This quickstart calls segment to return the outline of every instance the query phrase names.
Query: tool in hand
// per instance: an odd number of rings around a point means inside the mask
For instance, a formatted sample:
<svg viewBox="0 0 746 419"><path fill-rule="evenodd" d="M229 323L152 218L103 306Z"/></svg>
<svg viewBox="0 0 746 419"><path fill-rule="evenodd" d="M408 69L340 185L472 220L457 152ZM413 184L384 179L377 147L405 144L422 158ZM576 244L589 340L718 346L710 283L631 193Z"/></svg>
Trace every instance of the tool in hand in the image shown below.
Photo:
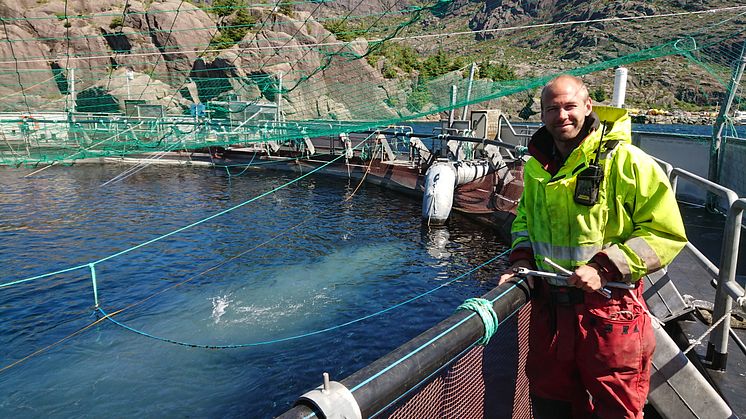
<svg viewBox="0 0 746 419"><path fill-rule="evenodd" d="M566 269L560 265L553 261L546 256L543 261L559 271L569 276L573 274L573 272ZM606 287L614 288L627 289L633 289L636 287L632 284L612 281L606 283Z"/></svg>
<svg viewBox="0 0 746 419"><path fill-rule="evenodd" d="M540 277L557 279L565 281L569 278L569 275L564 274L560 274L552 272L542 271L533 270L522 267L513 268L513 272L519 275L524 276L536 276ZM595 291L607 298L611 298L611 292L606 288L602 288Z"/></svg>

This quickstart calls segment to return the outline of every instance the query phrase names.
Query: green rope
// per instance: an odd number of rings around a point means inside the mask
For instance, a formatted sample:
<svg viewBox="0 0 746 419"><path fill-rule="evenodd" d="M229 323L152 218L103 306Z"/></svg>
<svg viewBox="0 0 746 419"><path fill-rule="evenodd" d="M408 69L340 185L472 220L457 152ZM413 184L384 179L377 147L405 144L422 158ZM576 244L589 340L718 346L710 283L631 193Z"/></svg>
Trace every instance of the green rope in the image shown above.
<svg viewBox="0 0 746 419"><path fill-rule="evenodd" d="M484 327L484 336L476 343L483 346L488 344L491 338L497 330L498 326L498 319L497 315L494 311L492 303L488 300L481 298L469 298L457 308L457 311L466 310L474 311L482 320Z"/></svg>

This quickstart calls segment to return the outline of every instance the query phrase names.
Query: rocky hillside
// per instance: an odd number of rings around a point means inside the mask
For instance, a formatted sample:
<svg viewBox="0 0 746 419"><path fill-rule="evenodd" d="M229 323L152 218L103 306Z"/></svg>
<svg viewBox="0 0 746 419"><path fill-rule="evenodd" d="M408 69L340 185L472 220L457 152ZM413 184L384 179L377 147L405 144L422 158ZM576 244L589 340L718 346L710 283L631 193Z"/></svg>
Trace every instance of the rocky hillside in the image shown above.
<svg viewBox="0 0 746 419"><path fill-rule="evenodd" d="M364 60L337 60L331 66L328 56L306 45L315 45L335 38L303 10L292 11L292 17L267 7L244 8L252 22L261 22L261 30L247 33L241 41L229 48L210 47L219 36L221 17L187 2L171 0L146 4L138 1L127 1L125 9L121 0L73 1L1 0L0 15L5 18L4 31L0 31L0 54L3 58L0 76L0 95L22 97L20 108L17 100L3 103L4 110L61 110L70 87L71 69L75 71L75 91L78 95L78 110L84 110L81 98L88 99L87 103L110 104L121 109L127 97L165 105L172 112L181 112L192 103L234 97L275 100L277 75L282 73L285 88L296 87L285 98L283 109L294 119L337 117L350 120L349 110L353 105L336 85L340 79L350 83L383 81L382 75ZM346 47L347 52L358 55L367 51L367 42L361 40ZM383 89L370 100L383 101L387 96ZM315 76L313 83L300 83L299 77Z"/></svg>
<svg viewBox="0 0 746 419"><path fill-rule="evenodd" d="M401 105L417 93L417 84L424 78L425 58L436 54L455 57L451 64L474 62L501 64L513 77L524 78L565 70L640 50L690 30L691 23L680 19L651 23L616 24L603 20L609 17L641 17L663 13L677 13L729 5L724 1L678 0L632 0L623 2L563 0L450 1L416 15L410 8L423 4L414 0L395 0L312 2L236 8L215 6L240 4L237 0L187 1L87 0L0 0L0 14L4 19L0 37L0 95L15 98L0 102L1 110L62 110L71 88L71 72L73 68L79 110L102 111L86 107L86 103L108 103L107 110L122 109L126 98L163 104L172 112L184 112L192 103L233 98L275 100L282 74L283 108L290 119L315 119L388 118L408 112ZM631 65L628 101L632 106L665 108L714 106L722 95L722 84L715 82L705 67L691 66L682 57L667 57ZM397 43L415 51L415 57L399 60L378 52L369 41L388 35L407 38ZM535 91L529 91L492 103L515 115L527 104L535 103ZM602 97L610 97L613 69L587 76ZM724 56L737 56L744 38L742 34L719 46ZM544 23L595 20L585 25L535 26ZM368 115L360 101L385 105L372 107ZM467 33L459 36L426 37L436 33ZM342 47L326 47L339 44L338 38L353 41ZM737 18L728 25L746 24ZM349 26L331 25L343 21Z"/></svg>

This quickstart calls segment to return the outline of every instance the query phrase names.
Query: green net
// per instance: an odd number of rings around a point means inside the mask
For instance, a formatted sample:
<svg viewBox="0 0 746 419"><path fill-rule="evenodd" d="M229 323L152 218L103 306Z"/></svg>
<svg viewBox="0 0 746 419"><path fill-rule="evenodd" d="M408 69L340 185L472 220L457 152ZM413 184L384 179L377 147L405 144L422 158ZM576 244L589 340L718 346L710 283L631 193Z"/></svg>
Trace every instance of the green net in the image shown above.
<svg viewBox="0 0 746 419"><path fill-rule="evenodd" d="M258 142L285 142L307 137L331 136L419 119L438 119L441 113L468 105L501 109L514 118L531 118L538 108L537 89L553 76L565 72L586 77L596 103L610 101L615 67L629 67L627 105L634 114L675 114L682 111L710 122L731 89L735 96L726 123L746 122L744 91L730 81L743 57L746 6L724 2L554 2L550 8L518 15L502 2L434 1L327 1L269 2L230 0L193 3L175 0L154 3L101 1L96 5L55 0L22 3L2 0L0 38L0 165L29 165L149 152L238 146ZM469 82L470 63L475 63L475 78Z"/></svg>

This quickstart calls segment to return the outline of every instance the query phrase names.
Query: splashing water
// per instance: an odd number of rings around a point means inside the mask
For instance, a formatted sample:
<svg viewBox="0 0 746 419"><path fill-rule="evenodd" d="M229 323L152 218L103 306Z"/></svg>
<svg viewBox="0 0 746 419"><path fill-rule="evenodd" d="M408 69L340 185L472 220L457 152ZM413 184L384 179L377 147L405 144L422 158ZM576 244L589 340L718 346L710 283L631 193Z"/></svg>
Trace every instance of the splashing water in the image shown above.
<svg viewBox="0 0 746 419"><path fill-rule="evenodd" d="M220 322L220 318L225 314L226 309L232 301L229 299L229 295L222 296L214 297L213 296L212 301L213 308L211 317L216 325Z"/></svg>

